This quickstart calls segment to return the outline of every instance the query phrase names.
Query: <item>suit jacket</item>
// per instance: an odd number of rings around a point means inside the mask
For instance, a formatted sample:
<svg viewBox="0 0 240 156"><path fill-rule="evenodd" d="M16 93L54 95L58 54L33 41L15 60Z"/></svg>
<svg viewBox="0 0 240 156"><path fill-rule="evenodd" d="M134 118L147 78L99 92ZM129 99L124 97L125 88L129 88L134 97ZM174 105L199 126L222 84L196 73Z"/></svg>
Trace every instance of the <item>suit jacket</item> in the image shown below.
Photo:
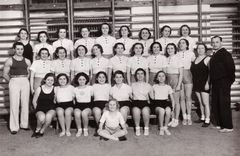
<svg viewBox="0 0 240 156"><path fill-rule="evenodd" d="M235 80L235 65L233 59L231 55L225 48L221 48L213 55L210 61L210 81L211 83L218 80L225 79L231 83L232 84Z"/></svg>

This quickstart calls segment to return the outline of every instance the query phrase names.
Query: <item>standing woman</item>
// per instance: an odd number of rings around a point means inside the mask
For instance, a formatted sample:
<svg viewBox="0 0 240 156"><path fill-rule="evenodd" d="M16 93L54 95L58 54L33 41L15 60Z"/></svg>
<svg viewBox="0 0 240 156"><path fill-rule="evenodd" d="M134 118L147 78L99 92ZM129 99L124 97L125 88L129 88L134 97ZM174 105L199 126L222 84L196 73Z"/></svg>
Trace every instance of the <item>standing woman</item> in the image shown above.
<svg viewBox="0 0 240 156"><path fill-rule="evenodd" d="M191 31L190 27L187 25L182 25L179 30L179 33L180 37L177 42L178 44L181 39L185 39L188 40L189 44L189 50L190 52L194 52L194 49L196 45L196 41L191 37L190 38Z"/></svg>
<svg viewBox="0 0 240 156"><path fill-rule="evenodd" d="M202 127L208 127L210 123L210 117L209 98L209 67L208 69L210 57L209 58L206 54L207 50L207 46L203 43L199 43L197 46L197 53L198 55L194 62L193 62L191 66L191 70L193 78L193 89L195 92L197 97L200 104L201 115L201 119L200 120L205 123L203 123Z"/></svg>
<svg viewBox="0 0 240 156"><path fill-rule="evenodd" d="M30 40L30 35L27 29L25 28L21 28L18 33L17 35L18 39L17 43L18 42L19 42L23 43L24 47L23 57L28 59L28 61L29 59L32 64L33 60L33 51L32 44Z"/></svg>
<svg viewBox="0 0 240 156"><path fill-rule="evenodd" d="M47 48L41 48L38 53L38 55L40 58L40 60L35 60L31 66L30 68L31 72L30 81L31 92L34 93L34 92L40 85L42 80L47 73L51 72L52 64L52 62L48 59L50 55L50 54Z"/></svg>
<svg viewBox="0 0 240 156"><path fill-rule="evenodd" d="M80 45L76 48L75 53L76 58L71 61L70 70L71 68L71 81L73 80L76 75L80 72L84 72L86 74L90 77L91 75L91 63L90 65L91 59L86 56L86 55L88 52L88 51L87 47L83 45Z"/></svg>
<svg viewBox="0 0 240 156"><path fill-rule="evenodd" d="M36 110L37 125L36 129L33 134L32 137L37 137L35 138L41 137L43 136L46 128L51 124L52 120L56 113L55 112L54 96L55 98L54 89L54 74L52 73L47 73L43 79L42 84L40 87L38 87L34 95L33 100L33 105Z"/></svg>
<svg viewBox="0 0 240 156"><path fill-rule="evenodd" d="M167 60L165 56L163 55L161 55L162 48L160 43L158 42L153 42L150 47L150 53L151 55L147 58L148 62L149 70L150 74L149 72L149 82L152 86L154 83L154 78L156 74L158 71L162 71L166 72Z"/></svg>
<svg viewBox="0 0 240 156"><path fill-rule="evenodd" d="M119 38L116 42L118 43L119 42L124 44L125 48L124 52L123 53L124 55L129 56L130 56L130 51L132 46L135 42L134 40L130 38L132 35L132 33L130 29L127 25L122 25L119 30L118 32L119 34L120 40Z"/></svg>
<svg viewBox="0 0 240 156"><path fill-rule="evenodd" d="M166 70L167 80L167 84L170 85L173 90L173 95L175 103L175 105L173 110L172 121L168 124L170 125L173 127L174 127L178 126L179 122L180 106L180 92L182 83L183 73L183 66L182 62L178 57L176 54L177 54L177 48L175 44L173 43L169 43L166 48L167 66Z"/></svg>
<svg viewBox="0 0 240 156"><path fill-rule="evenodd" d="M87 57L91 58L91 54L92 54L91 52L92 48L95 43L95 39L94 39L90 37L89 38L90 31L88 27L82 27L80 30L80 36L81 38L76 41L74 45L74 48L77 49L79 45L83 45L87 48L86 55Z"/></svg>
<svg viewBox="0 0 240 156"><path fill-rule="evenodd" d="M155 41L160 43L162 47L161 54L164 55L166 51L166 47L168 43L173 43L173 39L170 38L170 37L172 30L170 26L166 25L165 25L160 29L160 33L161 37Z"/></svg>
<svg viewBox="0 0 240 156"><path fill-rule="evenodd" d="M59 86L56 87L55 92L56 103L57 103L56 107L57 117L58 115L58 120L60 124L62 132L58 135L61 137L65 135L66 133L66 136L71 136L70 130L70 126L71 126L73 110L74 106L73 102L74 98L74 88L73 86L69 84L69 79L68 75L64 73L60 73L57 77L57 81Z"/></svg>
<svg viewBox="0 0 240 156"><path fill-rule="evenodd" d="M116 71L114 74L114 78L115 84L110 90L110 97L117 100L119 102L120 106L120 113L121 113L123 117L125 122L127 121L127 118L130 113L131 104L130 99L132 99L132 90L130 86L124 83L124 73L121 71Z"/></svg>
<svg viewBox="0 0 240 156"><path fill-rule="evenodd" d="M70 68L71 60L67 58L67 52L65 48L63 47L57 47L54 54L54 58L56 58L56 60L53 60L52 63L52 70L55 74L56 76L61 73L65 73L70 79Z"/></svg>
<svg viewBox="0 0 240 156"><path fill-rule="evenodd" d="M91 99L93 95L93 91L92 86L86 85L89 83L89 79L88 75L82 72L79 72L75 77L75 84L77 85L75 89L74 90L74 94L76 99L75 104L74 115L77 128L77 132L76 137L80 137L82 133L82 127L81 122L83 122L83 134L84 136L88 136L88 130L89 114L90 116L92 112L91 110L92 106L91 103Z"/></svg>
<svg viewBox="0 0 240 156"><path fill-rule="evenodd" d="M142 28L140 31L138 37L139 35L139 42L143 44L144 48L143 47L144 51L143 56L145 57L149 56L149 50L150 46L153 42L153 39L151 39L151 33L149 29L147 28Z"/></svg>
<svg viewBox="0 0 240 156"><path fill-rule="evenodd" d="M144 52L144 48L142 43L135 43L132 48L131 55L132 57L129 58L127 65L127 81L129 85L136 80L134 80L134 75L137 69L140 68L144 69L146 72L146 77L145 82L147 82L149 81L149 77L148 62L146 58L142 56Z"/></svg>
<svg viewBox="0 0 240 156"><path fill-rule="evenodd" d="M113 50L114 57L112 57L109 61L109 74L108 78L109 82L112 82L112 74L118 70L122 71L124 73L124 77L126 77L127 73L127 67L128 57L124 56L123 54L125 50L125 47L123 43L119 43L119 42L114 45Z"/></svg>
<svg viewBox="0 0 240 156"><path fill-rule="evenodd" d="M99 33L100 35L100 37L96 38L96 43L101 45L103 48L103 56L107 58L111 58L113 55L113 54L112 50L114 45L116 41L116 39L110 35L112 32L111 26L107 23L103 23L100 27Z"/></svg>
<svg viewBox="0 0 240 156"><path fill-rule="evenodd" d="M40 49L43 48L47 48L50 54L50 59L54 58L53 57L54 49L53 51L53 46L49 44L50 40L49 42L49 37L46 31L41 31L38 33L37 40L39 43L34 46L33 53L33 60L39 59L39 57L37 55Z"/></svg>
<svg viewBox="0 0 240 156"><path fill-rule="evenodd" d="M194 60L195 59L195 55L193 52L189 51L189 43L187 39L181 39L178 44L178 48L179 50L177 54L177 55L181 60L183 64L183 76L182 85L183 87L180 93L180 100L181 108L183 116L183 120L182 124L185 125L192 125L191 115L192 97L191 99L192 93L193 84L192 81L192 74L190 70L191 64Z"/></svg>
<svg viewBox="0 0 240 156"><path fill-rule="evenodd" d="M9 82L9 92L10 110L9 127L12 134L16 134L19 130L19 128L26 129L28 129L29 107L29 101L30 87L28 78L29 76L29 68L31 64L30 60L27 59L23 57L24 49L24 44L20 42L17 42L13 44L13 48L15 52L13 56L6 61L3 70L3 76L5 80ZM21 105L20 126L19 125L19 113L20 105Z"/></svg>
<svg viewBox="0 0 240 156"><path fill-rule="evenodd" d="M101 116L101 115L105 107L106 103L108 103L109 99L110 90L111 86L112 85L108 84L107 74L106 73L101 71L102 72L98 72L96 76L96 83L92 85L93 89L93 106L94 104L92 111L93 111L93 115L98 126Z"/></svg>
<svg viewBox="0 0 240 156"><path fill-rule="evenodd" d="M101 71L102 71L108 74L109 62L109 60L104 57L103 56L103 47L99 44L95 44L93 47L92 51L93 53L93 58L90 63L91 65L91 69L92 77L91 75L92 80L92 84L96 83L94 81L96 78L96 74Z"/></svg>
<svg viewBox="0 0 240 156"><path fill-rule="evenodd" d="M67 51L67 58L72 59L74 58L73 53L73 51L74 49L72 40L66 38L67 36L67 29L65 28L59 28L57 31L58 39L58 41L57 39L54 43L53 41L53 46L54 50L58 47L64 47Z"/></svg>
<svg viewBox="0 0 240 156"><path fill-rule="evenodd" d="M140 122L141 114L142 114L144 125L144 134L145 136L149 135L149 127L150 113L150 109L149 105L150 101L149 97L151 93L152 89L151 85L150 84L145 82L146 72L146 71L141 68L138 68L135 73L135 78L136 82L132 83L132 89L133 95L132 100L133 98L133 106L132 110L133 118L135 125L135 132L136 136L140 136Z"/></svg>

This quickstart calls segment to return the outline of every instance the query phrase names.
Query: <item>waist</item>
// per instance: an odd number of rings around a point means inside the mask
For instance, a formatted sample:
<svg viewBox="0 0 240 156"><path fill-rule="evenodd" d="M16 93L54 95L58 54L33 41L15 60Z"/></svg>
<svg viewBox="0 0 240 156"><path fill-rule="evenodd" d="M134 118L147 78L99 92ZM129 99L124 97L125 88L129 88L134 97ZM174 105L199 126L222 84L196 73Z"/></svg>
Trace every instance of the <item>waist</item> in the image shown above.
<svg viewBox="0 0 240 156"><path fill-rule="evenodd" d="M24 77L28 77L28 75L10 75L10 78L17 78Z"/></svg>

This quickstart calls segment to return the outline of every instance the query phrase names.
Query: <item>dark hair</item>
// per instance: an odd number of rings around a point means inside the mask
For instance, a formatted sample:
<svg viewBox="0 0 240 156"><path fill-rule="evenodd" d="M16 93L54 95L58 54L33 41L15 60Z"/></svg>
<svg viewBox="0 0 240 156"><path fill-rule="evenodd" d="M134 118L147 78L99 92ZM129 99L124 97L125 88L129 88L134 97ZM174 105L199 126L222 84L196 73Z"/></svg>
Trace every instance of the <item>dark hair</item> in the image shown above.
<svg viewBox="0 0 240 156"><path fill-rule="evenodd" d="M19 45L24 47L24 44L21 42L15 42L12 47L14 49L17 47L15 46L19 46Z"/></svg>
<svg viewBox="0 0 240 156"><path fill-rule="evenodd" d="M119 30L118 32L119 34L120 39L122 36L121 32L122 28L125 28L123 27L127 28L128 32L128 37L132 36L132 33L130 29L127 25L122 25Z"/></svg>
<svg viewBox="0 0 240 156"><path fill-rule="evenodd" d="M37 55L40 57L41 57L41 53L44 49L45 50L48 52L48 56L50 56L49 50L46 48L41 48L38 53Z"/></svg>
<svg viewBox="0 0 240 156"><path fill-rule="evenodd" d="M78 81L79 77L83 76L84 78L85 76L86 82L87 85L89 81L89 77L86 73L82 72L81 72L77 74L74 79L74 83L78 86L79 86L79 82Z"/></svg>
<svg viewBox="0 0 240 156"><path fill-rule="evenodd" d="M21 31L25 31L27 34L28 40L30 36L30 35L27 29L26 28L22 28L18 31L17 36L19 39L20 37L20 35Z"/></svg>
<svg viewBox="0 0 240 156"><path fill-rule="evenodd" d="M135 71L134 76L134 77L137 83L138 79L137 81L137 74L140 70L141 71L143 72L145 77L146 77L146 72L143 68L139 68Z"/></svg>
<svg viewBox="0 0 240 156"><path fill-rule="evenodd" d="M170 30L170 34L171 36L172 28L170 26L166 25L164 25L160 30L161 36L164 36L162 34L165 28L169 28Z"/></svg>
<svg viewBox="0 0 240 156"><path fill-rule="evenodd" d="M158 71L155 76L154 78L154 82L157 83L159 83L158 76L161 72L162 73L164 74L166 79L165 82L166 84L167 78L166 73L163 71Z"/></svg>
<svg viewBox="0 0 240 156"><path fill-rule="evenodd" d="M205 54L206 53L208 49L206 45L206 44L203 43L203 42L199 42L201 43L198 43L196 49L198 49L199 45L203 45L205 50Z"/></svg>
<svg viewBox="0 0 240 156"><path fill-rule="evenodd" d="M153 42L150 47L150 51L149 49L150 54L153 54L153 47L155 44L159 45L160 51L162 51L162 47L160 43L158 42Z"/></svg>
<svg viewBox="0 0 240 156"><path fill-rule="evenodd" d="M92 48L92 56L94 59L95 55L93 52L93 47L95 47L95 46L100 49L101 54L103 54L103 49L101 45L99 44L94 44Z"/></svg>
<svg viewBox="0 0 240 156"><path fill-rule="evenodd" d="M45 31L40 31L39 33L38 31L37 40L38 42L42 42L40 40L40 36L41 34L45 34L47 38L46 42L49 43L50 42L48 33Z"/></svg>
<svg viewBox="0 0 240 156"><path fill-rule="evenodd" d="M139 33L138 35L140 40L142 39L142 36L141 35L143 30L147 30L149 34L148 40L149 39L151 38L151 33L149 29L147 28L142 28Z"/></svg>
<svg viewBox="0 0 240 156"><path fill-rule="evenodd" d="M179 40L178 44L178 48L180 48L179 44L180 46L180 41L183 40L186 42L187 48L185 49L189 50L189 41L187 39L183 38Z"/></svg>
<svg viewBox="0 0 240 156"><path fill-rule="evenodd" d="M118 111L120 107L120 106L119 102L115 99L110 99L112 100L109 100L108 104L107 102L105 106L106 110L110 111L109 110L109 104L111 101L115 101L116 103L116 107Z"/></svg>
<svg viewBox="0 0 240 156"><path fill-rule="evenodd" d="M144 52L144 47L142 43L138 42L134 44L133 45L130 51L130 53L131 51L130 56L134 56L135 55L135 51L134 50L137 45L140 45L142 48L143 49L141 54L145 53Z"/></svg>
<svg viewBox="0 0 240 156"><path fill-rule="evenodd" d="M82 47L85 49L85 55L88 51L89 50L85 47L87 46L81 45L79 45L75 50L75 57L77 58L79 56L78 51L79 48Z"/></svg>
<svg viewBox="0 0 240 156"><path fill-rule="evenodd" d="M126 48L125 50L125 45L123 43L119 42L117 42L113 47L113 54L116 55L116 53L115 49L116 49L118 45L122 45L125 52Z"/></svg>
<svg viewBox="0 0 240 156"><path fill-rule="evenodd" d="M54 83L55 81L55 77L54 73L47 73L44 77L41 82L41 85L44 85L46 83L46 79L49 77L53 77L54 79Z"/></svg>
<svg viewBox="0 0 240 156"><path fill-rule="evenodd" d="M67 74L63 73L61 73L57 75L57 81L58 85L60 85L59 83L59 79L62 75L63 76L66 78L68 84L69 82L69 76L68 78Z"/></svg>
<svg viewBox="0 0 240 156"><path fill-rule="evenodd" d="M64 47L60 46L62 47L57 47L54 53L54 58L56 58L56 59L60 57L58 55L59 51L59 50L63 49L65 53L65 59L67 56L67 51Z"/></svg>
<svg viewBox="0 0 240 156"><path fill-rule="evenodd" d="M215 38L219 38L222 43L222 37L221 37L217 35L216 35L212 37L211 40L211 41Z"/></svg>
<svg viewBox="0 0 240 156"><path fill-rule="evenodd" d="M61 29L64 29L66 32L66 37L68 37L67 28L63 27L59 28L58 28L56 32L58 39L59 37L59 33Z"/></svg>
<svg viewBox="0 0 240 156"><path fill-rule="evenodd" d="M191 30L189 26L185 24L183 25L179 28L179 35L182 36L182 29L183 27L187 27L189 31L189 35L188 33L189 36L191 34Z"/></svg>
<svg viewBox="0 0 240 156"><path fill-rule="evenodd" d="M81 33L82 31L82 29L86 28L90 33L90 29L88 27L84 26L80 28L79 31L79 35L81 39L83 37Z"/></svg>
<svg viewBox="0 0 240 156"><path fill-rule="evenodd" d="M173 46L175 50L175 55L177 52L177 46L173 43L168 43L166 47L166 49L165 56L168 57L169 57L169 53L168 55L167 50L168 46Z"/></svg>
<svg viewBox="0 0 240 156"><path fill-rule="evenodd" d="M102 74L104 75L106 79L105 83L108 83L108 78L106 72L101 71L97 73L95 79L95 83L99 83L98 80L99 75Z"/></svg>
<svg viewBox="0 0 240 156"><path fill-rule="evenodd" d="M112 33L112 29L110 25L111 24L106 23L102 23L99 28L98 33L100 37L102 34L103 34L101 29L102 29L103 24L104 25L107 25L109 29L108 34L111 34Z"/></svg>
<svg viewBox="0 0 240 156"><path fill-rule="evenodd" d="M117 74L122 75L123 79L124 77L124 73L120 70L118 70L114 72L113 77L115 78Z"/></svg>

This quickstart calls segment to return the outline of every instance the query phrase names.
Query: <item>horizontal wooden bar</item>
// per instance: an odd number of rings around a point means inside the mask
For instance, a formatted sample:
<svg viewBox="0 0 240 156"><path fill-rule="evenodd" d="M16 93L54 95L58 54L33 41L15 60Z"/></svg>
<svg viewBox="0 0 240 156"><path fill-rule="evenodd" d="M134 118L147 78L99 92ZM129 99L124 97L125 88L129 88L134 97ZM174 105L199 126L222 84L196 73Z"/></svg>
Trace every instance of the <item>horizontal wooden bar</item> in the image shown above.
<svg viewBox="0 0 240 156"><path fill-rule="evenodd" d="M12 4L8 5L0 5L0 10L3 11L8 11L15 10L13 11L19 10L20 11L24 10L24 6L21 4Z"/></svg>

